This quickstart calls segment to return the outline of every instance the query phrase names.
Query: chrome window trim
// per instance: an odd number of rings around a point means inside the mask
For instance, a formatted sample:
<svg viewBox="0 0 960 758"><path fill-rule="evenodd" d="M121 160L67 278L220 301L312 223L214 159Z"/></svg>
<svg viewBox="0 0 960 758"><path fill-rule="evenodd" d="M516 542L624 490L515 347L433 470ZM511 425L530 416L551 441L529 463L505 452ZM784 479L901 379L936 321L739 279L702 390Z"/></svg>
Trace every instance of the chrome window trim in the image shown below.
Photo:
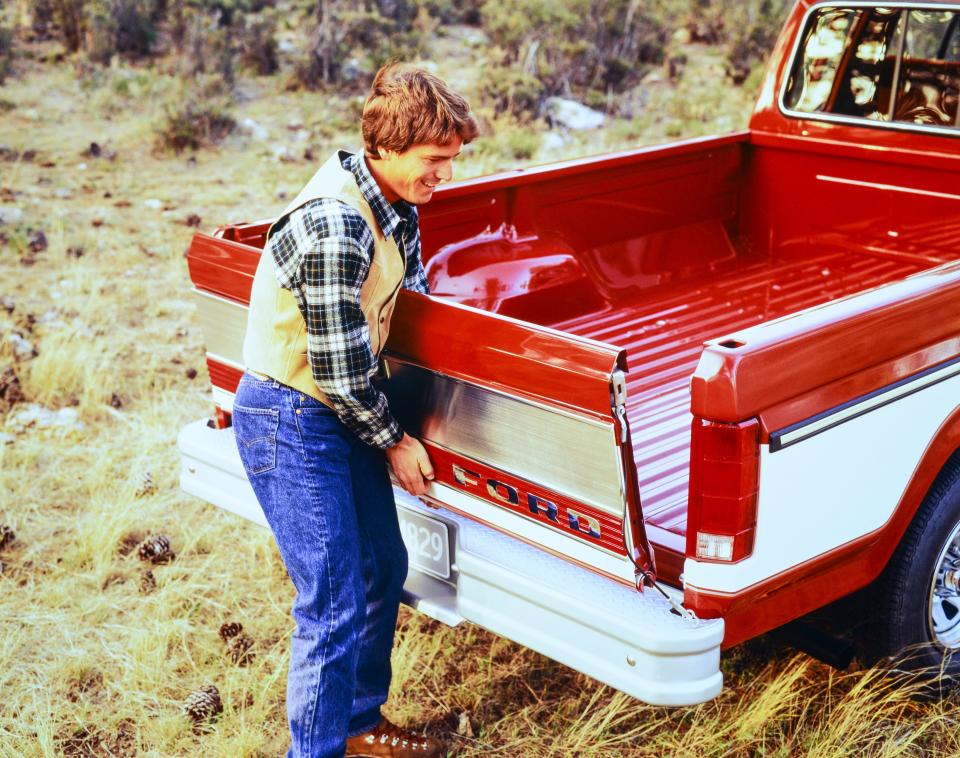
<svg viewBox="0 0 960 758"><path fill-rule="evenodd" d="M814 112L804 112L788 108L785 104L785 95L791 72L794 68L804 32L813 13L824 8L842 9L847 8L882 8L916 10L932 10L960 12L960 4L909 2L888 3L866 2L861 0L846 3L830 1L817 3L811 6L804 15L795 38L788 62L788 66L784 73L777 102L781 114L790 118L843 124L868 128L880 128L924 134L934 134L942 136L960 137L960 128L907 123L903 122L885 122L845 115Z"/></svg>

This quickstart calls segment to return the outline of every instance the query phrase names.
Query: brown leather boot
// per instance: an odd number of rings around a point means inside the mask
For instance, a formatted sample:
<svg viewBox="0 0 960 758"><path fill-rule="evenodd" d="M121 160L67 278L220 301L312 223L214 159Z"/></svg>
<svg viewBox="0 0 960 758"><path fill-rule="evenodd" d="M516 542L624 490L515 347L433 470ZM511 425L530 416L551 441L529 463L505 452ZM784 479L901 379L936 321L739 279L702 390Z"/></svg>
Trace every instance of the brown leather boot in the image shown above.
<svg viewBox="0 0 960 758"><path fill-rule="evenodd" d="M436 739L404 729L393 724L381 716L381 722L372 730L350 738L347 741L345 756L372 758L444 758L446 754L446 746Z"/></svg>

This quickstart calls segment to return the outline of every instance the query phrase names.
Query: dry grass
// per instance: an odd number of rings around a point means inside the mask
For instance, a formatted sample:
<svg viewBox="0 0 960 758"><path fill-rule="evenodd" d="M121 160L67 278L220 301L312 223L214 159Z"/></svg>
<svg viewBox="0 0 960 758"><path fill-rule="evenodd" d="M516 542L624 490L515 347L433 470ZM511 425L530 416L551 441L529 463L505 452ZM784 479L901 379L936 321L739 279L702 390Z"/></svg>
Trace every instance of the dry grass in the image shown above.
<svg viewBox="0 0 960 758"><path fill-rule="evenodd" d="M321 158L337 144L356 144L344 104L303 93L271 93L271 84L244 83L249 96L237 110L237 119L254 118L270 131L266 141L234 134L216 151L177 157L152 153L151 128L177 85L151 73L107 72L84 89L69 67L41 68L34 63L2 93L15 107L0 120L0 144L37 157L0 164L1 209L20 209L23 218L0 229L8 238L0 250L1 295L12 299L13 313L0 308L0 332L20 331L38 350L37 357L16 359L8 342L0 342L0 364L14 363L28 403L75 410L80 425L14 430L9 422L23 402L6 417L11 444L0 444L0 522L13 526L18 540L0 554L0 756L107 755L182 756L270 756L283 754L286 744L284 698L292 590L269 532L178 492L176 434L183 424L212 412L201 335L186 297L189 281L183 254L193 230L184 223L189 214L200 214L203 226L268 216L309 176L316 163L300 158L308 146ZM398 720L449 737L460 756L911 756L960 754L956 702L920 703L871 671L840 675L762 639L731 653L724 663L728 687L718 700L700 707L670 710L647 706L469 624L452 630L404 609L396 642L394 690L387 709ZM568 157L664 137L672 122L651 117L642 123L621 122L605 132L573 137L564 148ZM225 710L210 731L195 731L180 711L187 694L209 682L219 687ZM130 547L148 533L166 533L177 556L172 563L150 566L157 588L141 591L144 566ZM230 662L217 630L227 620L239 621L255 641L255 658L243 668ZM520 162L503 156L503 131L464 157L461 177ZM740 112L728 102L711 115L698 112L696 130L743 125L745 97L740 93ZM35 229L44 230L49 245L23 266L26 241ZM282 163L274 157L275 143L285 144L296 161ZM83 155L92 140L110 149L97 158ZM535 151L528 163L556 156ZM655 103L667 100L657 84Z"/></svg>

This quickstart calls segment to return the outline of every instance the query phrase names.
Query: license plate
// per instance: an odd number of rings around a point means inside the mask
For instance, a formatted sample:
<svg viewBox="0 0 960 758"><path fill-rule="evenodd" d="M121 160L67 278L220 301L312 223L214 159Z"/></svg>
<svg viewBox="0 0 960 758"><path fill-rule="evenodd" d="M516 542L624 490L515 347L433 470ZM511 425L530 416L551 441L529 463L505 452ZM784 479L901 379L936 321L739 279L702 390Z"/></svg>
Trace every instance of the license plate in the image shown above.
<svg viewBox="0 0 960 758"><path fill-rule="evenodd" d="M425 573L444 579L450 579L450 551L448 526L444 523L419 513L400 507L398 511L399 523L403 539L407 548L410 565Z"/></svg>

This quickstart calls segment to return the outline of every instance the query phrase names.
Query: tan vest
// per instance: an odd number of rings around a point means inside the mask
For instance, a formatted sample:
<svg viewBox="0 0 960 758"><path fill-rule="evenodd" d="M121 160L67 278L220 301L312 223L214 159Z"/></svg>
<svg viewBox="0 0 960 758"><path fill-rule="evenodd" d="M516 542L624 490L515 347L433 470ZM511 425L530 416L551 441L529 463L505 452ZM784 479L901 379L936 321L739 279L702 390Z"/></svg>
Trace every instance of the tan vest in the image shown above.
<svg viewBox="0 0 960 758"><path fill-rule="evenodd" d="M283 219L308 202L321 198L335 198L357 210L368 224L374 237L374 251L367 277L361 288L359 304L368 324L371 347L378 357L386 341L395 301L405 273L405 261L395 239L384 237L372 209L361 193L353 173L341 166L338 154L334 152L269 229L252 285L246 333L243 346L243 359L247 368L262 373L315 398L327 405L331 405L325 394L318 388L313 378L308 358L306 325L293 294L279 284L276 278L274 261L269 246L272 232Z"/></svg>

